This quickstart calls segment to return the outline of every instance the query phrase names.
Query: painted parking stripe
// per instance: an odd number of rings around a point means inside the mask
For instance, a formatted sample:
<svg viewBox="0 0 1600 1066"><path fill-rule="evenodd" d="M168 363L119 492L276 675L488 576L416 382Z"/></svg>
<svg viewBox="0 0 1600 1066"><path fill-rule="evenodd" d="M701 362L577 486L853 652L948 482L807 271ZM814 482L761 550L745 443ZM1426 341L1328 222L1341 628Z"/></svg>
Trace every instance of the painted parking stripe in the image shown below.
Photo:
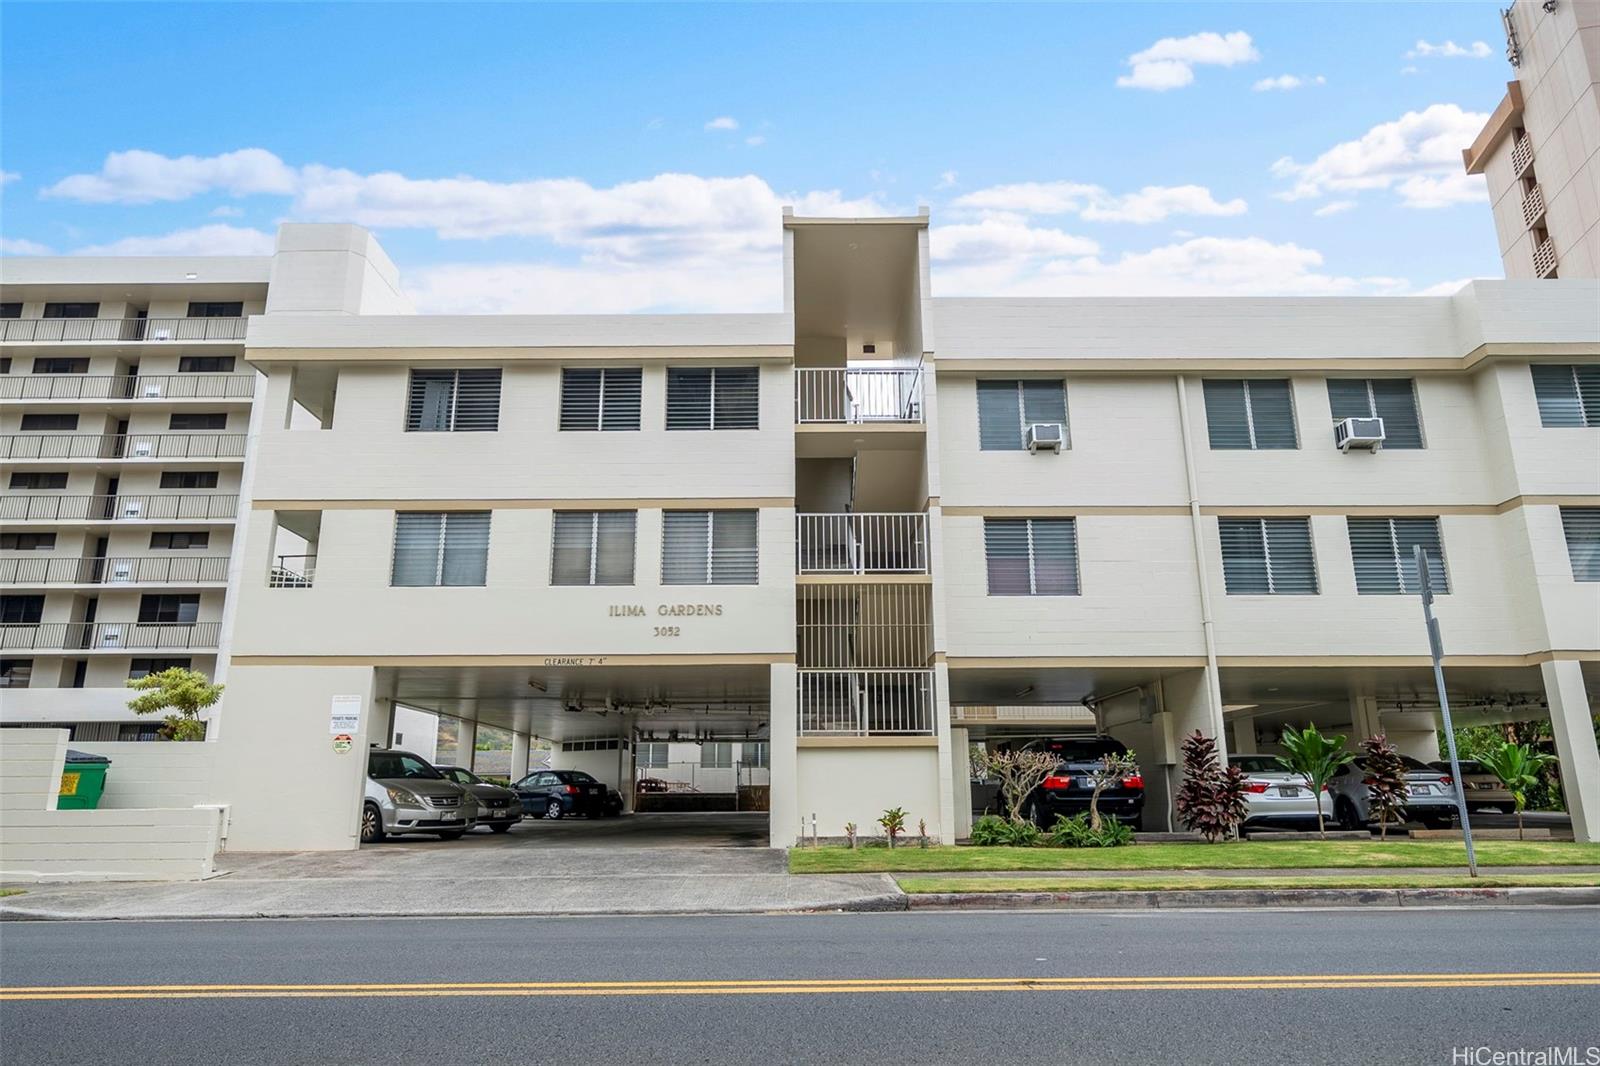
<svg viewBox="0 0 1600 1066"><path fill-rule="evenodd" d="M938 992L1050 992L1292 989L1487 988L1576 986L1600 986L1600 972L1543 972L1535 973L1435 973L1299 975L1290 974L1031 977L861 978L550 982L490 982L85 985L0 987L0 1002L82 1000L276 998L473 997L846 994Z"/></svg>

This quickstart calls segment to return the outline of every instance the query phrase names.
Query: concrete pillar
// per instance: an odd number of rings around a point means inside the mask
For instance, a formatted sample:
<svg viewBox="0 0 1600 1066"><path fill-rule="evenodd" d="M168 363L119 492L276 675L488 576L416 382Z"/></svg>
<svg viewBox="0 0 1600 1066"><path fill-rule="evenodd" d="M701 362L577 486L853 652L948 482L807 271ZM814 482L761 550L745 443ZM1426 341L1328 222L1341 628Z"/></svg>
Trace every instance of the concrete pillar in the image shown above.
<svg viewBox="0 0 1600 1066"><path fill-rule="evenodd" d="M1578 661L1562 660L1540 664L1547 698L1566 805L1571 817L1575 840L1582 842L1600 842L1600 755L1594 733L1594 710L1589 701L1581 666Z"/></svg>
<svg viewBox="0 0 1600 1066"><path fill-rule="evenodd" d="M1360 743L1368 737L1384 731L1375 696L1352 695L1349 700L1351 716L1351 734L1348 741L1349 750L1358 750Z"/></svg>
<svg viewBox="0 0 1600 1066"><path fill-rule="evenodd" d="M512 732L512 752L510 772L510 780L514 783L527 775L529 766L530 737L528 733Z"/></svg>
<svg viewBox="0 0 1600 1066"><path fill-rule="evenodd" d="M1230 752L1236 754L1255 754L1259 752L1254 721L1252 718L1239 717L1232 720L1231 737L1232 741Z"/></svg>
<svg viewBox="0 0 1600 1066"><path fill-rule="evenodd" d="M949 694L949 673L947 663L937 663L934 669L935 727L938 743L938 791L939 801L938 824L935 834L941 843L953 843L956 838L956 807L954 787L954 762Z"/></svg>
<svg viewBox="0 0 1600 1066"><path fill-rule="evenodd" d="M477 731L477 722L463 719L459 723L458 739L457 765L464 767L470 771L474 769Z"/></svg>
<svg viewBox="0 0 1600 1066"><path fill-rule="evenodd" d="M374 700L374 709L373 722L369 730L368 746L385 747L392 747L394 726L394 704L391 698L380 697Z"/></svg>
<svg viewBox="0 0 1600 1066"><path fill-rule="evenodd" d="M788 847L796 843L798 834L798 769L797 728L798 722L796 665L790 663L774 663L770 669L770 725L769 776L770 784L769 807L770 847Z"/></svg>
<svg viewBox="0 0 1600 1066"><path fill-rule="evenodd" d="M950 842L969 836L972 820L971 757L971 743L969 730L963 727L951 727L951 778L954 808L954 826Z"/></svg>

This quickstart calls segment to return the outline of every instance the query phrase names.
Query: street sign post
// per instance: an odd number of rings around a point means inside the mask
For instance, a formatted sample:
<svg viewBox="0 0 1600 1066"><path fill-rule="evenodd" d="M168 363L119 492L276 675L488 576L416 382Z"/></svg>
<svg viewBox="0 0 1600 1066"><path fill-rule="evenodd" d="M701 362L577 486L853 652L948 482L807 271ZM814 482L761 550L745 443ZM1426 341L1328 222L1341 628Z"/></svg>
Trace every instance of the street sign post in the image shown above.
<svg viewBox="0 0 1600 1066"><path fill-rule="evenodd" d="M1457 806L1467 854L1469 876L1475 878L1478 874L1467 805L1464 796L1465 787L1460 768L1451 716L1442 668L1442 643L1438 623L1432 609L1433 599L1430 573L1424 548L1421 544L1414 546L1414 558L1437 691L1450 762Z"/></svg>

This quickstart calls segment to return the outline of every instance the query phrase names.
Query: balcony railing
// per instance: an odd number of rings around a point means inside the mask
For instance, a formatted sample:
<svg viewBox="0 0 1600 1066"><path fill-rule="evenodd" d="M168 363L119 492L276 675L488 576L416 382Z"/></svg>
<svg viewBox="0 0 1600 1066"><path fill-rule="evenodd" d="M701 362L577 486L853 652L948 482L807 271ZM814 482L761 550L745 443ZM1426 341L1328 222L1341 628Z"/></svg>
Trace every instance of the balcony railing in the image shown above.
<svg viewBox="0 0 1600 1066"><path fill-rule="evenodd" d="M1533 263L1535 276L1541 278L1546 277L1555 271L1557 264L1555 249L1551 240L1547 237L1533 250Z"/></svg>
<svg viewBox="0 0 1600 1066"><path fill-rule="evenodd" d="M243 458L247 435L225 433L75 434L21 433L0 436L0 458L15 460L34 459L142 459Z"/></svg>
<svg viewBox="0 0 1600 1066"><path fill-rule="evenodd" d="M236 494L71 495L37 494L13 494L0 498L0 520L38 522L69 521L200 520L225 520L235 517L238 499Z"/></svg>
<svg viewBox="0 0 1600 1066"><path fill-rule="evenodd" d="M1514 143L1511 156L1514 175L1519 176L1533 163L1533 155L1532 138L1524 136Z"/></svg>
<svg viewBox="0 0 1600 1066"><path fill-rule="evenodd" d="M191 649L213 649L217 646L220 622L171 623L119 622L53 622L43 623L0 625L0 650L52 650Z"/></svg>
<svg viewBox="0 0 1600 1066"><path fill-rule="evenodd" d="M795 372L796 418L799 424L821 423L848 424L886 423L920 423L923 419L921 370L917 368L882 369L820 368L797 368Z"/></svg>
<svg viewBox="0 0 1600 1066"><path fill-rule="evenodd" d="M935 731L934 673L927 669L854 671L798 670L798 733L803 736L891 736L932 735Z"/></svg>
<svg viewBox="0 0 1600 1066"><path fill-rule="evenodd" d="M247 318L184 318L53 318L0 320L0 342L156 342L179 341L241 341L245 338Z"/></svg>
<svg viewBox="0 0 1600 1066"><path fill-rule="evenodd" d="M831 514L797 514L797 574L927 573L928 569L927 546L927 515L922 513L878 513L859 512Z"/></svg>
<svg viewBox="0 0 1600 1066"><path fill-rule="evenodd" d="M315 572L316 555L279 555L276 559L269 573L268 586L275 588L312 588Z"/></svg>
<svg viewBox="0 0 1600 1066"><path fill-rule="evenodd" d="M203 399L249 398L254 395L255 374L191 374L168 375L97 375L75 374L37 375L8 375L0 378L0 400L34 399L141 400L198 398Z"/></svg>
<svg viewBox="0 0 1600 1066"><path fill-rule="evenodd" d="M1531 227L1544 215L1546 210L1541 187L1536 184L1528 193L1522 201L1522 212L1525 225Z"/></svg>
<svg viewBox="0 0 1600 1066"><path fill-rule="evenodd" d="M226 582L228 558L224 556L193 556L173 554L160 556L114 557L53 557L0 559L0 585L17 586L155 584L184 585Z"/></svg>

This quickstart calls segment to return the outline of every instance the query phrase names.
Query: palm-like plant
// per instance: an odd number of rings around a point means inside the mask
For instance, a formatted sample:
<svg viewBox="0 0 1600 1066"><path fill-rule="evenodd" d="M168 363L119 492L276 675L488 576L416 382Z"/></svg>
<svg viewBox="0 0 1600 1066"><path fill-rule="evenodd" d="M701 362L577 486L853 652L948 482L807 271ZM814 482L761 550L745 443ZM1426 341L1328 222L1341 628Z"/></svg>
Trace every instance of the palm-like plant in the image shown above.
<svg viewBox="0 0 1600 1066"><path fill-rule="evenodd" d="M1396 748L1388 742L1385 734L1379 733L1365 739L1362 744L1370 809L1378 815L1381 839L1386 839L1387 824L1392 819L1398 822L1402 819L1408 796L1408 786L1405 763Z"/></svg>
<svg viewBox="0 0 1600 1066"><path fill-rule="evenodd" d="M1306 781L1318 803L1317 812L1319 836L1325 839L1325 825L1320 798L1323 790L1337 773L1355 758L1354 754L1343 749L1347 739L1344 735L1321 735L1311 723L1302 730L1286 727L1279 741L1289 754L1277 757L1280 764Z"/></svg>
<svg viewBox="0 0 1600 1066"><path fill-rule="evenodd" d="M1518 839L1523 839L1523 813L1526 805L1527 791L1539 783L1539 770L1553 759L1550 755L1533 752L1529 745L1512 743L1508 741L1479 755L1477 760L1497 776L1513 797L1517 819Z"/></svg>

